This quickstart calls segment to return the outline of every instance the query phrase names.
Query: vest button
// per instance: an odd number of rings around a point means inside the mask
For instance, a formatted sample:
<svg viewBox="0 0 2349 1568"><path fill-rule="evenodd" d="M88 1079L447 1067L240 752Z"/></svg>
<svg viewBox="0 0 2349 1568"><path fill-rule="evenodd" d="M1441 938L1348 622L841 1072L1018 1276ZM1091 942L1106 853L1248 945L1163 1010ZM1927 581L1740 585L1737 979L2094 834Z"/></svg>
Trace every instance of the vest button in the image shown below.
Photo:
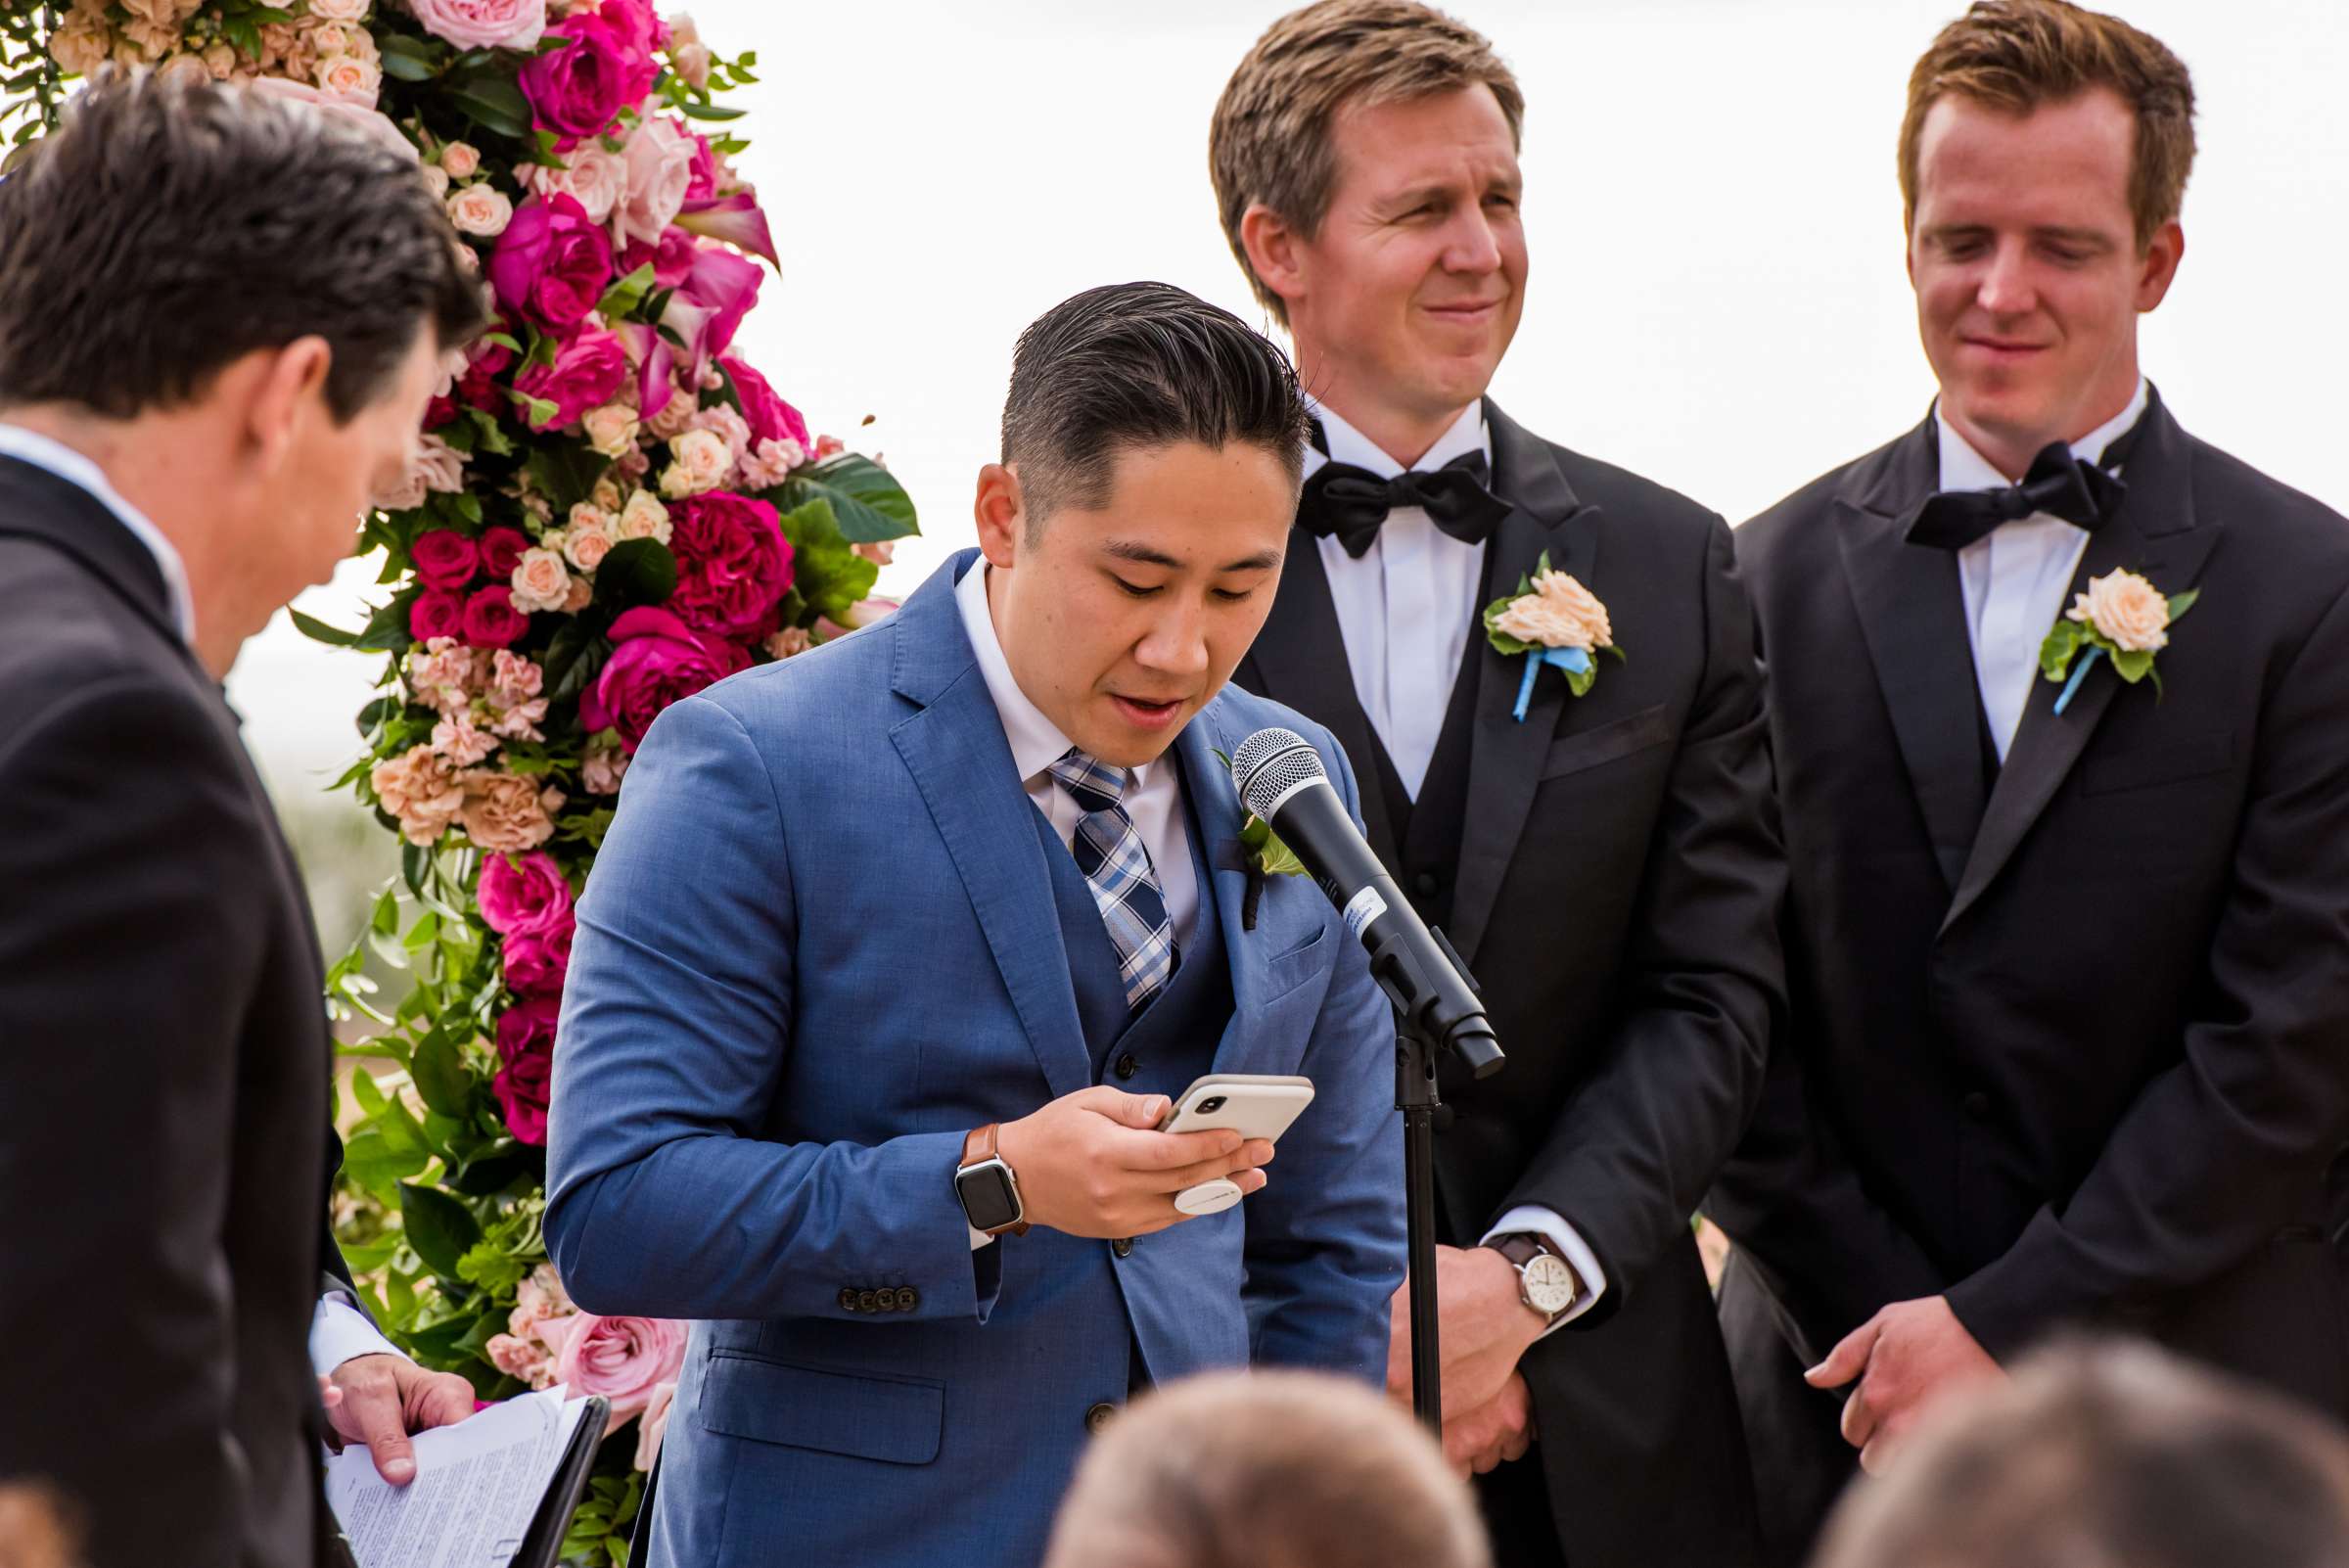
<svg viewBox="0 0 2349 1568"><path fill-rule="evenodd" d="M1970 1118L1978 1121L1986 1119L1990 1114L1992 1103L1990 1095L1980 1090L1975 1090L1964 1095L1961 1101L1962 1110Z"/></svg>
<svg viewBox="0 0 2349 1568"><path fill-rule="evenodd" d="M1131 1080L1138 1071L1139 1065L1137 1058L1131 1052L1121 1054L1114 1066L1115 1076L1122 1081Z"/></svg>
<svg viewBox="0 0 2349 1568"><path fill-rule="evenodd" d="M1413 885L1416 891L1423 896L1432 896L1439 891L1441 884L1439 877L1434 872L1422 871L1413 878Z"/></svg>
<svg viewBox="0 0 2349 1568"><path fill-rule="evenodd" d="M1112 1241L1112 1249L1115 1256L1121 1259L1129 1257L1133 1249L1133 1242L1131 1238L1117 1238Z"/></svg>
<svg viewBox="0 0 2349 1568"><path fill-rule="evenodd" d="M1119 1407L1110 1403L1096 1403L1086 1409L1083 1419L1088 1434L1097 1435L1102 1432L1117 1413Z"/></svg>
<svg viewBox="0 0 2349 1568"><path fill-rule="evenodd" d="M838 1296L839 1305L844 1312L853 1313L859 1311L857 1291L852 1287L843 1287Z"/></svg>

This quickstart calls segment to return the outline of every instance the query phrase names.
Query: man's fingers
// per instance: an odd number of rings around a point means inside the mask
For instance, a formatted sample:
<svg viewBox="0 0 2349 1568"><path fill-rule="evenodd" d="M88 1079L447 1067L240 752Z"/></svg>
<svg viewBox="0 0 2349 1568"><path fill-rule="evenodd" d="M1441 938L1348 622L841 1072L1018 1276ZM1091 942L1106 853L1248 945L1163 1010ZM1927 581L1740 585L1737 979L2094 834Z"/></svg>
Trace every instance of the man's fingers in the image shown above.
<svg viewBox="0 0 2349 1568"><path fill-rule="evenodd" d="M1880 1316L1861 1326L1838 1343L1823 1361L1804 1373L1805 1380L1815 1387L1825 1388L1839 1387L1858 1376L1865 1367L1871 1351L1881 1331Z"/></svg>
<svg viewBox="0 0 2349 1568"><path fill-rule="evenodd" d="M1865 1385L1864 1384L1850 1395L1845 1404L1840 1420L1840 1430L1846 1442L1856 1449L1865 1449L1877 1424L1877 1418L1867 1399Z"/></svg>
<svg viewBox="0 0 2349 1568"><path fill-rule="evenodd" d="M1133 1172L1167 1173L1227 1157L1239 1151L1244 1141L1238 1132L1224 1129L1181 1133L1167 1133L1122 1129L1111 1134L1101 1154L1114 1167Z"/></svg>
<svg viewBox="0 0 2349 1568"><path fill-rule="evenodd" d="M459 1374L428 1373L413 1402L412 1418L407 1422L413 1432L457 1424L473 1414L476 1393L469 1381Z"/></svg>
<svg viewBox="0 0 2349 1568"><path fill-rule="evenodd" d="M1263 1184L1262 1176L1252 1185L1243 1174L1253 1172L1263 1161L1257 1157L1259 1151L1268 1158L1270 1145L1258 1140L1229 1153L1218 1153L1209 1158L1172 1170L1153 1174L1150 1184L1154 1191L1174 1192L1218 1177L1230 1176L1246 1191L1252 1191Z"/></svg>
<svg viewBox="0 0 2349 1568"><path fill-rule="evenodd" d="M345 1397L336 1419L347 1435L365 1443L383 1479L394 1485L405 1485L416 1475L412 1447L407 1436L398 1390L389 1375L345 1383Z"/></svg>
<svg viewBox="0 0 2349 1568"><path fill-rule="evenodd" d="M1137 1130L1153 1130L1163 1121L1173 1106L1164 1094L1136 1095L1103 1085L1095 1085L1078 1093L1072 1098L1126 1128Z"/></svg>

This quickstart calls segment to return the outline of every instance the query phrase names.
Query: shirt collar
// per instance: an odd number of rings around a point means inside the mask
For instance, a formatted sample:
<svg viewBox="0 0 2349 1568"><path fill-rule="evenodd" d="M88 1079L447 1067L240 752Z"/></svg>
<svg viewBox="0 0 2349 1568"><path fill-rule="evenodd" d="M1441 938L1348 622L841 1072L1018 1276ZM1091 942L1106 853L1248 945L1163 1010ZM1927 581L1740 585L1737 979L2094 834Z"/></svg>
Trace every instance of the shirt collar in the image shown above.
<svg viewBox="0 0 2349 1568"><path fill-rule="evenodd" d="M1344 462L1362 469L1382 479L1394 479L1407 469L1334 411L1309 396L1307 400L1313 417L1320 423L1328 448L1327 456L1309 446L1304 473L1309 477L1328 461ZM1492 458L1482 397L1465 408L1453 423L1411 467L1430 473L1467 452L1480 451Z"/></svg>
<svg viewBox="0 0 2349 1568"><path fill-rule="evenodd" d="M1003 725L1014 762L1024 785L1044 773L1072 749L1073 744L1021 689L1008 664L992 623L986 582L991 568L983 556L967 570L955 589L958 611L986 684ZM1130 790L1142 789L1155 763L1129 768Z"/></svg>
<svg viewBox="0 0 2349 1568"><path fill-rule="evenodd" d="M1940 464L1940 491L1958 491L2005 488L2012 483L1941 416L1937 399L1934 410ZM2148 383L2141 376L2133 397L2122 412L2070 445L2075 457L2091 463L2099 463L2107 447L2136 424L2149 403Z"/></svg>
<svg viewBox="0 0 2349 1568"><path fill-rule="evenodd" d="M184 641L192 647L195 639L195 611L183 560L173 545L146 516L124 499L111 484L100 466L85 455L50 438L20 426L0 422L0 453L42 469L84 489L110 510L155 558L164 583L175 623Z"/></svg>

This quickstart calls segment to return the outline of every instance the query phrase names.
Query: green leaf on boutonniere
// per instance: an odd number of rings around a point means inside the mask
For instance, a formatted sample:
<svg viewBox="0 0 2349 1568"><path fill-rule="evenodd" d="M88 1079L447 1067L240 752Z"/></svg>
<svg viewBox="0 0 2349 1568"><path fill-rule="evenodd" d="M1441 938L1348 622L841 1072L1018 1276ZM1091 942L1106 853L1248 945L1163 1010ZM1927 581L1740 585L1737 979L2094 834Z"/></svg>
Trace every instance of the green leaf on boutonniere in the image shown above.
<svg viewBox="0 0 2349 1568"><path fill-rule="evenodd" d="M2154 655L2151 650L2112 650L2108 654L2116 673L2127 683L2134 685L2153 672ZM2156 676L2157 690L2159 684Z"/></svg>
<svg viewBox="0 0 2349 1568"><path fill-rule="evenodd" d="M2174 623L2192 608L2199 596L2199 588L2188 590L2180 594L2169 596L2167 602L2170 622Z"/></svg>
<svg viewBox="0 0 2349 1568"><path fill-rule="evenodd" d="M1497 629L1496 621L1516 600L1534 592L1533 579L1553 570L1546 549L1539 555L1532 575L1522 575L1514 592L1497 599L1485 608L1482 619L1491 645L1506 658L1539 651L1540 646Z"/></svg>
<svg viewBox="0 0 2349 1568"><path fill-rule="evenodd" d="M2055 683L2064 680L2070 664L2080 648L2084 636L2081 623L2059 617L2041 646L2039 662L2045 678Z"/></svg>
<svg viewBox="0 0 2349 1568"><path fill-rule="evenodd" d="M1240 843L1265 875L1305 875L1305 867L1291 850L1272 832L1267 823L1251 813L1243 825Z"/></svg>

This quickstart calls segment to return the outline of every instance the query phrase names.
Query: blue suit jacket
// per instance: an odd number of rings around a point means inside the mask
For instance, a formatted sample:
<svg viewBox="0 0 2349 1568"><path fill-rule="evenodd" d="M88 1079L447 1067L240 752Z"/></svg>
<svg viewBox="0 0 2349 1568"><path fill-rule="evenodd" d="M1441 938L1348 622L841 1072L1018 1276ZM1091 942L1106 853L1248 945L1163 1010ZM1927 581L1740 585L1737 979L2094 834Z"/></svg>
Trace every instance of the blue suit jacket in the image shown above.
<svg viewBox="0 0 2349 1568"><path fill-rule="evenodd" d="M1285 709L1227 686L1175 742L1210 869L1237 1006L1213 1054L1218 1072L1310 1075L1317 1098L1282 1140L1268 1188L1234 1209L1138 1239L1122 1259L1108 1243L1040 1229L973 1252L951 1181L969 1128L1019 1117L1093 1083L1039 835L952 595L965 551L883 624L806 655L740 674L665 711L638 752L581 906L555 1057L545 1239L572 1295L588 1311L697 1319L666 1437L650 1564L769 1565L787 1550L806 1562L1034 1564L1096 1407L1127 1397L1135 1350L1155 1381L1253 1359L1383 1377L1390 1297L1404 1274L1403 1188L1389 1008L1326 899L1304 878L1273 878L1253 932L1242 930L1241 809L1214 754L1271 724L1311 737L1351 808L1356 784L1328 732Z"/></svg>

